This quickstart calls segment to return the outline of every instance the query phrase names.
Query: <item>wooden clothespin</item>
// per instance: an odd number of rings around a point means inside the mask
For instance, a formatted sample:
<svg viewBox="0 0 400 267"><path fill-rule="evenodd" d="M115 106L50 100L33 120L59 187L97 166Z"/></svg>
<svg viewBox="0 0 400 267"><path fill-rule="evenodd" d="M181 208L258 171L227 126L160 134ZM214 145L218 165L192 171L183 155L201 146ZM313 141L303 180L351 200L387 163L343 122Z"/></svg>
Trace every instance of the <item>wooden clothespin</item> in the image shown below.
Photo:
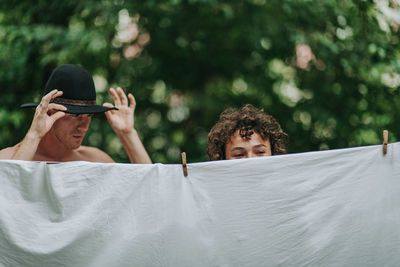
<svg viewBox="0 0 400 267"><path fill-rule="evenodd" d="M182 163L183 171L184 176L187 177L188 175L187 165L186 154L187 153L183 152L181 154Z"/></svg>
<svg viewBox="0 0 400 267"><path fill-rule="evenodd" d="M383 154L385 155L387 154L388 138L388 132L389 131L385 130L383 132Z"/></svg>

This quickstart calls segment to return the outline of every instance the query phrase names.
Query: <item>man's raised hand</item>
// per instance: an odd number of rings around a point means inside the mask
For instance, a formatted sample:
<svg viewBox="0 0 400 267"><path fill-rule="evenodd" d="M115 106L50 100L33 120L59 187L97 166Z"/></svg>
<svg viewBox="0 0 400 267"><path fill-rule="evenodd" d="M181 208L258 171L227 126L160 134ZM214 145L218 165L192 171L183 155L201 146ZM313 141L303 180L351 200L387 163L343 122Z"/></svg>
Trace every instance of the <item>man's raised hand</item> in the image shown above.
<svg viewBox="0 0 400 267"><path fill-rule="evenodd" d="M115 104L115 106L119 110L112 110L105 112L105 114L110 124L114 131L118 134L127 134L133 131L134 127L134 112L136 105L135 99L132 94L129 93L127 97L123 90L119 86L116 90L113 88L110 89L110 94L111 94ZM108 107L113 107L112 103L104 103L103 106ZM128 98L129 100L130 103L128 103Z"/></svg>
<svg viewBox="0 0 400 267"><path fill-rule="evenodd" d="M132 94L128 94L128 98L122 89L118 87L115 91L112 87L110 90L110 94L112 95L115 105L118 110L112 110L105 112L105 114L110 124L117 135L123 144L126 151L130 159L131 163L147 163L151 164L152 162L143 145L140 140L139 136L137 132L134 128L134 113L136 105L136 101ZM111 103L104 103L103 106L108 107L113 107Z"/></svg>
<svg viewBox="0 0 400 267"><path fill-rule="evenodd" d="M28 134L40 139L50 130L53 125L55 121L59 119L65 115L64 111L68 109L62 105L57 104L53 103L50 103L51 100L62 95L64 93L56 89L42 97L40 104L36 108L35 114L30 128Z"/></svg>

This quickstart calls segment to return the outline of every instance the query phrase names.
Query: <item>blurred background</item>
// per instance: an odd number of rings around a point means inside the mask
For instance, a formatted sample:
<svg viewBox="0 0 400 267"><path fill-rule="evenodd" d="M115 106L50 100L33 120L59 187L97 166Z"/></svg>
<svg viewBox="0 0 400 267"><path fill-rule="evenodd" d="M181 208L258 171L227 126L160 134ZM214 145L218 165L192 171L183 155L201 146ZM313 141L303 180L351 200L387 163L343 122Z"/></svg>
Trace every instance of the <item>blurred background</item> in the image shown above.
<svg viewBox="0 0 400 267"><path fill-rule="evenodd" d="M342 148L382 143L382 130L389 129L389 142L400 139L400 0L325 0L321 1L301 0L245 0L241 1L201 0L83 0L79 1L27 0L1 0L0 5L0 148L15 145L24 137L30 125L34 110L20 110L19 104L40 100L45 83L53 68L60 64L69 63L81 65L93 74L96 86L98 104L111 100L108 88L119 86L136 97L135 127L154 162L169 163L180 163L180 151L186 151L189 162L207 161L206 151L207 133L226 107L238 107L250 103L274 116L289 135L289 153ZM130 162L122 146L103 115L95 116L84 143L104 150L119 162Z"/></svg>

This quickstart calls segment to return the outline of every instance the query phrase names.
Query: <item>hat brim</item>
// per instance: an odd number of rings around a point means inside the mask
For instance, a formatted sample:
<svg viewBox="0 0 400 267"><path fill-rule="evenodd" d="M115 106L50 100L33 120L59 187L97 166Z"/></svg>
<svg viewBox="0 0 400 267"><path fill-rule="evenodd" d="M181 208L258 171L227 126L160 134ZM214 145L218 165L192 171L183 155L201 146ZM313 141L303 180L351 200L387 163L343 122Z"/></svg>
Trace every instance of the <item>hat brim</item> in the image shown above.
<svg viewBox="0 0 400 267"><path fill-rule="evenodd" d="M64 111L65 113L76 114L91 114L102 113L106 112L110 110L118 110L118 108L114 107L106 107L97 105L91 106L83 106L66 104L62 104L56 103L64 106L68 109ZM39 105L39 101L34 103L27 103L20 106L22 108L31 108L36 107Z"/></svg>

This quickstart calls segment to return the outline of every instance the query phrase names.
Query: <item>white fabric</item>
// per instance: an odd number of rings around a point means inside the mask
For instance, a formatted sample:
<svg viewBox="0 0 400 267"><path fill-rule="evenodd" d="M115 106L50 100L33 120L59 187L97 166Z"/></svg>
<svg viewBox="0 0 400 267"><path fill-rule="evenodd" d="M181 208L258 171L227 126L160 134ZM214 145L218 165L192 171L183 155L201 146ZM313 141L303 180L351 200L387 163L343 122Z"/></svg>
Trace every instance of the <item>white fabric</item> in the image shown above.
<svg viewBox="0 0 400 267"><path fill-rule="evenodd" d="M400 143L388 145L388 154L383 157L382 146L376 146L250 159L188 164L189 177L184 178L181 165L161 165L102 164L83 162L73 162L57 164L17 161L0 161L0 266L216 266L400 266Z"/></svg>

